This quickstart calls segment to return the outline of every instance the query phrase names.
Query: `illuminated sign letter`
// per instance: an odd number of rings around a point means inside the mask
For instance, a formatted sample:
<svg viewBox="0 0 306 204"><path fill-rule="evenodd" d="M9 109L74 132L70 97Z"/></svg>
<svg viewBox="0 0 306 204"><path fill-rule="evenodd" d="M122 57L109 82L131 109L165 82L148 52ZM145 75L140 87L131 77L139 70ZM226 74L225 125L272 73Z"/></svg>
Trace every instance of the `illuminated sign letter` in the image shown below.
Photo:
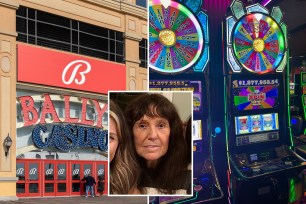
<svg viewBox="0 0 306 204"><path fill-rule="evenodd" d="M103 128L102 123L102 119L103 115L107 109L108 105L109 104L104 104L103 108L101 110L101 108L98 101L94 100L93 101L95 108L96 112L98 113L97 115L97 119L96 126L102 128Z"/></svg>
<svg viewBox="0 0 306 204"><path fill-rule="evenodd" d="M28 126L36 124L38 121L38 113L36 109L34 107L34 101L32 97L30 96L20 96L22 97L18 97L19 101L21 105L22 112L24 119L24 126Z"/></svg>
<svg viewBox="0 0 306 204"><path fill-rule="evenodd" d="M93 126L94 121L92 120L87 120L86 117L87 101L89 100L86 98L82 98L82 112L81 119L80 123L86 125Z"/></svg>
<svg viewBox="0 0 306 204"><path fill-rule="evenodd" d="M69 99L70 101L70 96L64 95L63 98L64 96L65 108L65 122L74 123L78 123L79 119L77 118L71 118L70 115L70 106Z"/></svg>

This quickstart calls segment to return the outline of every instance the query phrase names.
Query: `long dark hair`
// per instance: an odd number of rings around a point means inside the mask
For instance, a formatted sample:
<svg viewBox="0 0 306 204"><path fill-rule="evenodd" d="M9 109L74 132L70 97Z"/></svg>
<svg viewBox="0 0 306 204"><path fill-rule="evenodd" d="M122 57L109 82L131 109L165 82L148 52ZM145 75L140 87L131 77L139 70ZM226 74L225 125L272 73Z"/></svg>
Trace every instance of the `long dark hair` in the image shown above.
<svg viewBox="0 0 306 204"><path fill-rule="evenodd" d="M192 136L192 119L190 116L187 122L185 133L185 138L187 145L187 162L190 164L192 159L191 156L191 154L188 154L189 153L191 152L191 148Z"/></svg>
<svg viewBox="0 0 306 204"><path fill-rule="evenodd" d="M130 131L133 135L133 125L144 116L153 117L161 117L168 120L170 127L170 133L168 150L166 154L162 156L159 162L154 169L150 169L147 167L145 159L139 156L137 158L143 170L140 184L140 188L143 192L145 187L150 187L157 188L162 194L174 194L176 190L181 189L179 178L185 169L186 170L187 159L186 152L188 148L184 136L184 131L182 122L175 107L167 98L160 94L155 93L151 94L146 93L142 93L129 103L125 110L125 114Z"/></svg>
<svg viewBox="0 0 306 204"><path fill-rule="evenodd" d="M117 126L118 146L114 157L110 164L110 194L128 194L132 189L137 187L139 178L140 176L140 172L136 158L136 155L133 146L133 137L128 130L126 122L123 113L120 108L117 104L111 100L110 103L110 117L115 121Z"/></svg>

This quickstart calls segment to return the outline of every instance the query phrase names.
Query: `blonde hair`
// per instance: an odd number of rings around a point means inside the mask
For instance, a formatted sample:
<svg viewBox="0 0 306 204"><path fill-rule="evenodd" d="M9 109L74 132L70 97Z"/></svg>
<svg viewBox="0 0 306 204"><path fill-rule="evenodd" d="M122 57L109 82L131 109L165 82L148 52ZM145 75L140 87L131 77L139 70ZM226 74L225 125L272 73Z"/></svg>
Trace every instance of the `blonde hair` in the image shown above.
<svg viewBox="0 0 306 204"><path fill-rule="evenodd" d="M140 171L137 164L135 152L133 148L132 139L131 135L128 130L126 122L122 112L118 105L117 105L112 101L110 101L110 117L115 121L117 128L116 127L118 139L118 146L114 157L110 164L110 194L127 194L133 190L138 184L140 176Z"/></svg>

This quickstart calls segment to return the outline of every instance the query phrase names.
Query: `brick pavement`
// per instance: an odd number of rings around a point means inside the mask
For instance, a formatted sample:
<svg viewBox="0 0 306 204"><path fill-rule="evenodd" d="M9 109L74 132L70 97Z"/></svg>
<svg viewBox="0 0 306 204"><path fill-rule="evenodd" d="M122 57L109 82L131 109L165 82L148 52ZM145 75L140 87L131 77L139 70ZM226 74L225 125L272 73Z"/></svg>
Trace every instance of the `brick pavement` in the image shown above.
<svg viewBox="0 0 306 204"><path fill-rule="evenodd" d="M21 198L20 197L18 201L0 201L0 204L146 204L147 202L147 197L145 196L138 197L134 196L107 196L91 198L91 197L88 198L76 196L77 197L55 197L33 198Z"/></svg>

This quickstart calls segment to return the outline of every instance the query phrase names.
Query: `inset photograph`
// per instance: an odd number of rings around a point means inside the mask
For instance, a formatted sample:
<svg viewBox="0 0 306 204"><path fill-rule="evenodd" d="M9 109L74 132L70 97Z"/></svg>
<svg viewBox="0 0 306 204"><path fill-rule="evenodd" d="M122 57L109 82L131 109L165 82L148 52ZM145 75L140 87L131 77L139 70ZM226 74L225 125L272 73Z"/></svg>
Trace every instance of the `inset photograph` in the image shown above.
<svg viewBox="0 0 306 204"><path fill-rule="evenodd" d="M161 195L192 195L192 155L191 120L192 122L193 95L191 91L181 92L158 92L151 91L147 92L109 92L109 189L109 195L126 195L130 194L147 195L152 195L156 196Z"/></svg>

